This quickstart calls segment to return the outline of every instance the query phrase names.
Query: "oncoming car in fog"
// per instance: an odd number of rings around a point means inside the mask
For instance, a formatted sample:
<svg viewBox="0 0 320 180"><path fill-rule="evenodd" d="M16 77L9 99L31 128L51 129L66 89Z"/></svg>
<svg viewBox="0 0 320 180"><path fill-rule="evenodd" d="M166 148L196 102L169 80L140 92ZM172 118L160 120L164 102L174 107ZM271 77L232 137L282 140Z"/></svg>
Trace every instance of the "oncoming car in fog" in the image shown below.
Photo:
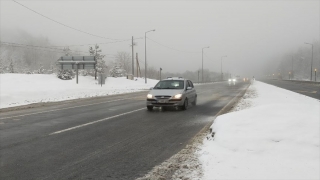
<svg viewBox="0 0 320 180"><path fill-rule="evenodd" d="M197 100L197 96L196 91L193 84L190 80L184 79L180 77L178 78L174 78L168 77L168 78L160 81L152 88L151 89L147 96L147 100L146 104L147 108L150 112L155 107L169 107L167 106L175 107L179 107L183 110L186 110L189 104L192 103L192 105L196 105Z"/></svg>
<svg viewBox="0 0 320 180"><path fill-rule="evenodd" d="M233 84L234 86L237 80L236 78L229 78L228 81L229 85Z"/></svg>

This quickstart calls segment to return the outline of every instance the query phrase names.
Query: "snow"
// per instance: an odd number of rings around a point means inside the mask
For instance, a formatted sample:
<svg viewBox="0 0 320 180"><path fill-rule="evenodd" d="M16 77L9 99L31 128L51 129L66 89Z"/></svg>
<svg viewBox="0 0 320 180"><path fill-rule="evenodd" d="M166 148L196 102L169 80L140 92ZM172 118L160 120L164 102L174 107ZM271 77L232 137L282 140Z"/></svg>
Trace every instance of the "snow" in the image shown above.
<svg viewBox="0 0 320 180"><path fill-rule="evenodd" d="M81 98L101 96L124 93L134 92L148 89L156 84L159 80L148 79L145 85L145 79L139 78L136 80L129 80L124 77L118 78L108 77L105 84L101 87L93 77L89 76L79 76L79 83L76 85L76 79L68 80L62 80L57 78L56 75L38 74L13 74L10 73L6 74L0 74L0 108L4 108L17 106L41 102L61 101Z"/></svg>
<svg viewBox="0 0 320 180"><path fill-rule="evenodd" d="M218 116L211 127L214 133L214 137L206 138L202 135L195 139L196 143L187 147L179 153L157 167L142 179L150 179L152 174L159 178L163 174L171 174L171 179L273 179L320 179L319 170L319 139L320 101L315 99L290 91L256 81L249 88L244 96L230 113ZM106 78L106 84L101 87L93 77L85 76L79 76L79 85L74 80L60 80L54 75L32 74L0 74L0 108L10 107L40 102L47 102L108 95L146 90L155 85L157 80L148 79L148 84L144 84L144 79L139 78L135 81L124 78ZM203 142L202 146L199 140Z"/></svg>
<svg viewBox="0 0 320 180"><path fill-rule="evenodd" d="M255 81L249 88L246 94L233 110L233 112L219 116L214 122L211 127L214 134L214 138L208 138L204 139L203 144L197 154L202 165L203 171L203 179L286 179L319 179L319 136L320 104L319 100L315 99L290 91L260 82Z"/></svg>

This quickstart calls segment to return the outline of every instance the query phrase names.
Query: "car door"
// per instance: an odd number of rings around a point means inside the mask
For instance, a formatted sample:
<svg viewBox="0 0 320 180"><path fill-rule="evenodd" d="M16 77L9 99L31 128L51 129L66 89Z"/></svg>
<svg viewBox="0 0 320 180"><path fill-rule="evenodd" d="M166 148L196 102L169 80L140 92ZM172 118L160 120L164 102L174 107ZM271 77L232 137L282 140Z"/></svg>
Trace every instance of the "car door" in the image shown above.
<svg viewBox="0 0 320 180"><path fill-rule="evenodd" d="M196 97L196 91L192 82L193 81L189 81L190 85L192 88L190 95L192 99L192 103L195 99Z"/></svg>
<svg viewBox="0 0 320 180"><path fill-rule="evenodd" d="M189 102L190 103L194 101L194 94L193 96L194 92L193 94L194 90L194 87L192 87L192 83L188 80L187 81L187 87L191 87L193 89L187 90L187 95Z"/></svg>

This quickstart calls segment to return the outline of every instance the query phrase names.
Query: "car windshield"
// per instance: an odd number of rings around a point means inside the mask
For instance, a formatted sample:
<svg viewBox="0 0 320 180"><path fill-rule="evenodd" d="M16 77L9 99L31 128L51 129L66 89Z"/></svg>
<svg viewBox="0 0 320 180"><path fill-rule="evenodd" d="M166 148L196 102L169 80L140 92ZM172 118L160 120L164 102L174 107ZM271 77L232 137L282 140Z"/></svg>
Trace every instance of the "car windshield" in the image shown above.
<svg viewBox="0 0 320 180"><path fill-rule="evenodd" d="M183 89L184 87L184 81L182 80L164 80L166 81L162 81L158 82L154 88L155 89Z"/></svg>

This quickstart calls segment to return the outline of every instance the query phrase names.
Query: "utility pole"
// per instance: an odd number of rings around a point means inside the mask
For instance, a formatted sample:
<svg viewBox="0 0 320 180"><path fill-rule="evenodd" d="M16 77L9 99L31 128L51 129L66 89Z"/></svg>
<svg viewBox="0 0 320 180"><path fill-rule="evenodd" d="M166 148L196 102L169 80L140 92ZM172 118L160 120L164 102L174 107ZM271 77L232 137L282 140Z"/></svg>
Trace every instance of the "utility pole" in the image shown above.
<svg viewBox="0 0 320 180"><path fill-rule="evenodd" d="M97 78L97 69L95 67L95 81ZM95 48L95 57L97 57L97 48ZM98 60L97 58L96 60Z"/></svg>
<svg viewBox="0 0 320 180"><path fill-rule="evenodd" d="M198 69L198 83L200 83L199 80L199 75L200 71Z"/></svg>
<svg viewBox="0 0 320 180"><path fill-rule="evenodd" d="M161 80L161 74L162 68L160 66L160 82Z"/></svg>
<svg viewBox="0 0 320 180"><path fill-rule="evenodd" d="M138 77L138 69L139 65L138 60L138 53L136 53L136 64L137 72L136 70L137 74L137 79Z"/></svg>
<svg viewBox="0 0 320 180"><path fill-rule="evenodd" d="M134 76L134 48L133 35L132 38L132 76Z"/></svg>
<svg viewBox="0 0 320 180"><path fill-rule="evenodd" d="M136 57L137 69L137 78L139 75L139 73L141 78L141 72L139 63L138 58L138 53L136 53Z"/></svg>

